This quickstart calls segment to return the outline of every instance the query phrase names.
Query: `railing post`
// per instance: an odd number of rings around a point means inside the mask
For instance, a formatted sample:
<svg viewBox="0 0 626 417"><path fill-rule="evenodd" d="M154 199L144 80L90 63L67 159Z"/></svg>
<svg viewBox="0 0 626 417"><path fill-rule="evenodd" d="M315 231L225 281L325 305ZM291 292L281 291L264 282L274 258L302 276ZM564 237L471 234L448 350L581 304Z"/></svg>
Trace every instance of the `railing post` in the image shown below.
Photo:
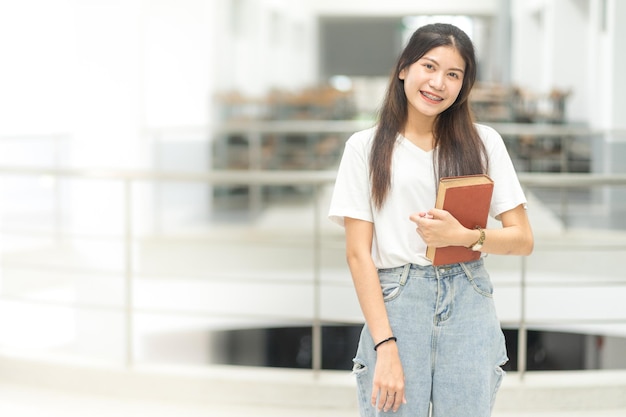
<svg viewBox="0 0 626 417"><path fill-rule="evenodd" d="M57 176L52 176L52 180L54 196L54 222L55 238L57 242L60 242L63 234L63 216L62 211L63 209L61 183L61 179ZM61 168L61 152L59 148L59 143L62 136L53 136L53 166L57 169Z"/></svg>
<svg viewBox="0 0 626 417"><path fill-rule="evenodd" d="M124 185L124 238L125 260L124 264L125 296L124 308L125 316L125 367L128 369L132 368L134 362L133 351L133 334L134 332L133 325L133 255L132 198L132 180L126 178L123 183Z"/></svg>
<svg viewBox="0 0 626 417"><path fill-rule="evenodd" d="M527 335L526 312L526 279L527 257L523 256L521 258L521 271L520 294L520 320L518 332L518 352L517 356L518 368L520 379L524 378L527 366Z"/></svg>
<svg viewBox="0 0 626 417"><path fill-rule="evenodd" d="M564 230L568 230L570 225L568 212L569 206L569 189L562 187L560 189L560 207L561 217L564 229Z"/></svg>
<svg viewBox="0 0 626 417"><path fill-rule="evenodd" d="M321 224L320 220L321 212L319 205L319 201L321 193L319 184L314 184L313 189L314 197L313 202L314 206L313 215L314 216L313 223L313 312L312 335L312 368L316 376L322 369L322 334L321 311Z"/></svg>
<svg viewBox="0 0 626 417"><path fill-rule="evenodd" d="M256 171L262 168L262 142L263 138L261 132L252 132L247 134L246 138L248 142L249 150L248 156L249 160L249 169ZM260 212L262 208L263 192L264 185L258 184L251 184L248 186L249 194L249 206L251 210L251 213L256 214Z"/></svg>

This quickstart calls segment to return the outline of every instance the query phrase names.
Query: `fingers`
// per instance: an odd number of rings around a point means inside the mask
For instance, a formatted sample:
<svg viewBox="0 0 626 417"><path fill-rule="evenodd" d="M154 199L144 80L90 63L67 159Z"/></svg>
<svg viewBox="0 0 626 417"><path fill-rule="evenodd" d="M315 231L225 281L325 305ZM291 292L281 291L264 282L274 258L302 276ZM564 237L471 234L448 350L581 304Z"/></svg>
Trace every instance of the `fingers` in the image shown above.
<svg viewBox="0 0 626 417"><path fill-rule="evenodd" d="M384 398L380 398L382 400L384 399L384 404L380 404L381 400L379 403L379 409L381 409L386 412L390 410L394 405L396 397L396 393L391 393L387 392Z"/></svg>
<svg viewBox="0 0 626 417"><path fill-rule="evenodd" d="M415 223L416 228L415 229L418 234L424 238L424 234L423 233L424 227L428 227L429 223L425 222L425 220L432 220L435 218L430 214L425 212L413 213L410 217L409 217L411 221Z"/></svg>
<svg viewBox="0 0 626 417"><path fill-rule="evenodd" d="M430 210L429 210L427 214L428 217L432 219L435 218L439 219L444 218L450 213L445 210L439 209L434 208Z"/></svg>
<svg viewBox="0 0 626 417"><path fill-rule="evenodd" d="M377 389L373 389L372 392L371 399L370 397L370 402L372 406L372 407L376 407L378 392L378 390Z"/></svg>
<svg viewBox="0 0 626 417"><path fill-rule="evenodd" d="M418 212L420 213L414 213L409 216L409 218L412 222L417 223L418 223L419 219L423 218L426 213L422 212Z"/></svg>
<svg viewBox="0 0 626 417"><path fill-rule="evenodd" d="M431 220L435 218L434 214L430 212L426 213L424 213L421 217L425 219L429 219Z"/></svg>
<svg viewBox="0 0 626 417"><path fill-rule="evenodd" d="M385 405L384 403L383 410L386 412L392 409L396 412L399 407L399 401L397 401L397 393L387 393L386 398Z"/></svg>
<svg viewBox="0 0 626 417"><path fill-rule="evenodd" d="M435 217L429 212L418 212L410 215L409 218L412 222L417 223L418 223L420 219L432 219Z"/></svg>
<svg viewBox="0 0 626 417"><path fill-rule="evenodd" d="M379 401L379 405L378 409L386 412L390 411L396 412L403 403L407 403L403 393L397 392L387 392L383 398L381 395L381 401Z"/></svg>
<svg viewBox="0 0 626 417"><path fill-rule="evenodd" d="M414 213L409 216L409 218L416 226L416 230L419 234L419 229L425 225L423 220L432 220L435 218L432 214L424 212L420 212L418 213Z"/></svg>
<svg viewBox="0 0 626 417"><path fill-rule="evenodd" d="M390 390L385 391L381 389L379 392L380 393L379 397L374 390L371 400L372 406L377 408L380 411L386 412L390 411L396 412L402 404L406 404L406 398L403 392L399 391L394 392Z"/></svg>

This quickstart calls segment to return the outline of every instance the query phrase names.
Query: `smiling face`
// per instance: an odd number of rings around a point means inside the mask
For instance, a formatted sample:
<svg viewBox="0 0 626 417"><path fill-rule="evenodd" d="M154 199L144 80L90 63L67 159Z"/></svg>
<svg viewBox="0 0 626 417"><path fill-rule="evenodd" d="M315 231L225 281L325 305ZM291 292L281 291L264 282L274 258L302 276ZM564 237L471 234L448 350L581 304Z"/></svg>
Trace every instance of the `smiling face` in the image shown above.
<svg viewBox="0 0 626 417"><path fill-rule="evenodd" d="M432 123L437 116L451 106L456 100L462 88L466 65L464 60L455 48L448 46L440 46L432 49L427 52L419 59L409 66L402 69L399 74L399 78L404 81L404 90L408 104L408 122L427 119Z"/></svg>

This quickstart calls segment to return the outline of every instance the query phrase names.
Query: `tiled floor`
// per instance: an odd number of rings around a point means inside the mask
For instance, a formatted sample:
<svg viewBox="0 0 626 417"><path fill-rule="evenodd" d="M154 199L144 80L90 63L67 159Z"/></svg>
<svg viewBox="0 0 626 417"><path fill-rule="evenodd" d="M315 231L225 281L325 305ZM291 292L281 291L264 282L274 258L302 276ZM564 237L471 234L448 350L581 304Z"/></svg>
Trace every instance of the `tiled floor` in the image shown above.
<svg viewBox="0 0 626 417"><path fill-rule="evenodd" d="M286 417L356 417L356 412L327 409L311 409L307 410L290 408L244 407L236 404L215 406L182 404L152 401L121 399L107 397L70 393L38 388L16 385L0 384L0 415L8 417L139 417L147 416L158 417L259 417L267 416Z"/></svg>
<svg viewBox="0 0 626 417"><path fill-rule="evenodd" d="M0 384L0 415L4 417L139 417L147 416L156 417L306 417L357 417L357 411L329 409L313 409L265 407L244 407L236 404L215 406L180 404L152 401L147 401L110 398L63 392L14 384ZM549 412L496 412L492 417L626 417L626 409L616 410L573 411Z"/></svg>

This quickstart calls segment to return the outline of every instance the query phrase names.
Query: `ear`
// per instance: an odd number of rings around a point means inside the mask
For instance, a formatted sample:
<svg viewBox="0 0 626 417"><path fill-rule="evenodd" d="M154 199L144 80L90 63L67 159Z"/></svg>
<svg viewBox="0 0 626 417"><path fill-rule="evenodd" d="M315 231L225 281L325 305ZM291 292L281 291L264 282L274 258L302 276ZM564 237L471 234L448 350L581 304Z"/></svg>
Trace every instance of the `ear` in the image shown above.
<svg viewBox="0 0 626 417"><path fill-rule="evenodd" d="M401 80L405 80L406 76L406 67L405 67L399 72L398 77Z"/></svg>

